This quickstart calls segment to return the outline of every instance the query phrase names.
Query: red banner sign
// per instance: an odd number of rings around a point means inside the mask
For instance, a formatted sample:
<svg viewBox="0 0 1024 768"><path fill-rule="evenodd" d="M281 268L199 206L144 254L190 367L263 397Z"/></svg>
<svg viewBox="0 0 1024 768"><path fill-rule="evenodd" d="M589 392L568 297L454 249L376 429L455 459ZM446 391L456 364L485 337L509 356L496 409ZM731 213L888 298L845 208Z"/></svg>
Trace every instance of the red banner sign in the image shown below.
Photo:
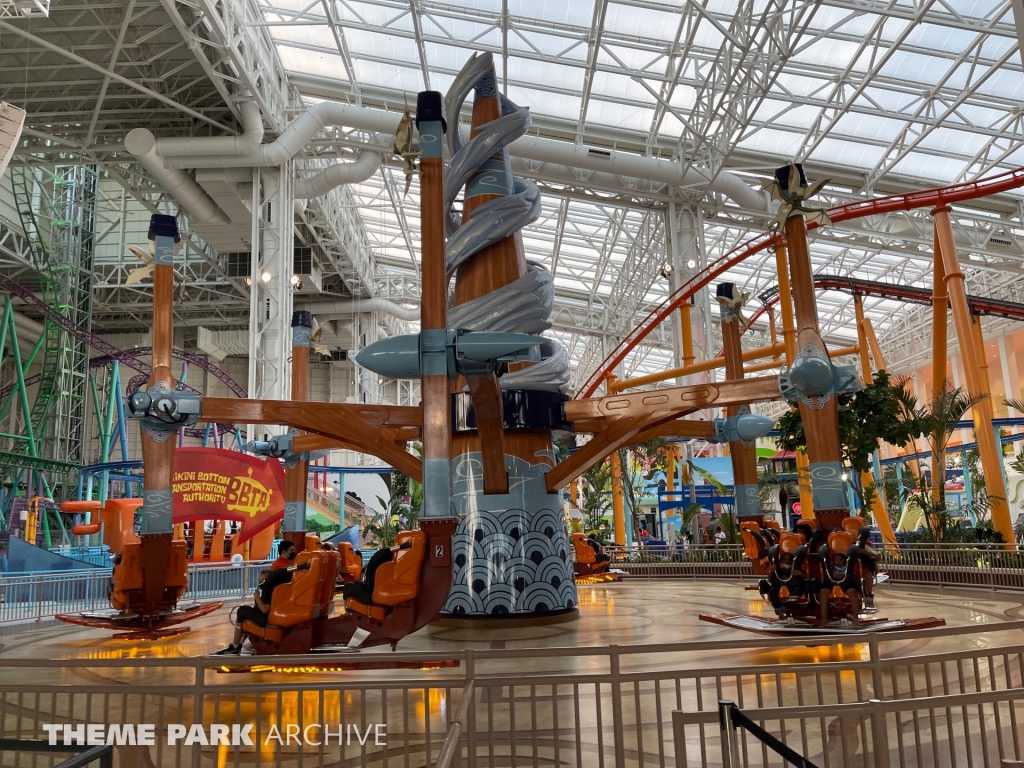
<svg viewBox="0 0 1024 768"><path fill-rule="evenodd" d="M175 451L172 496L173 520L174 524L203 519L236 520L242 523L239 533L240 541L244 542L263 529L280 521L284 513L284 471L279 461L262 459L238 452L212 448L180 448Z"/></svg>

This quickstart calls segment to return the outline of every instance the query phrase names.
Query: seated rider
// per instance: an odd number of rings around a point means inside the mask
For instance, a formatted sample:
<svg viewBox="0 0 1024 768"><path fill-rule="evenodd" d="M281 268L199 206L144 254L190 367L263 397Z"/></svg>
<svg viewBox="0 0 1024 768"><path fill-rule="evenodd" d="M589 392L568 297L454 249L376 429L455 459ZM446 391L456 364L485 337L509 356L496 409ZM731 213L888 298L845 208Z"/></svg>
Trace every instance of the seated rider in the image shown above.
<svg viewBox="0 0 1024 768"><path fill-rule="evenodd" d="M878 554L870 544L868 527L862 527L858 534L858 557L862 566L863 578L863 602L865 607L874 608L873 595L873 587L877 570Z"/></svg>
<svg viewBox="0 0 1024 768"><path fill-rule="evenodd" d="M860 593L860 584L856 575L855 562L846 554L837 551L829 557L828 545L824 544L820 549L822 580L819 593L821 612L820 627L826 627L829 619L829 600L831 592L834 586L839 586L849 600L851 608L850 617L851 623L857 624L861 606Z"/></svg>
<svg viewBox="0 0 1024 768"><path fill-rule="evenodd" d="M372 597L374 589L376 572L380 566L393 560L397 551L403 549L410 549L412 545L411 541L398 546L378 550L371 558L363 570L363 576L361 581L351 582L343 586L342 593L345 599L352 598L366 606L373 602Z"/></svg>
<svg viewBox="0 0 1024 768"><path fill-rule="evenodd" d="M595 564L597 564L609 562L610 558L608 554L603 552L603 548L599 541L591 534L587 539L587 544L593 549L595 556Z"/></svg>
<svg viewBox="0 0 1024 768"><path fill-rule="evenodd" d="M289 540L282 540L278 546L278 556L270 567L272 571L289 567L294 560L298 553L294 543Z"/></svg>
<svg viewBox="0 0 1024 768"><path fill-rule="evenodd" d="M249 621L261 627L267 626L273 592L279 585L290 582L295 567L288 567L275 570L264 570L259 575L259 585L254 592L254 606L245 605L238 607L236 615L236 625L232 644L217 652L213 655L240 655L242 646L243 632L242 626L244 621Z"/></svg>
<svg viewBox="0 0 1024 768"><path fill-rule="evenodd" d="M781 599L781 588L786 587L791 597L807 596L809 600L813 599L813 581L808 583L800 569L805 552L803 547L798 548L796 555L779 549L777 545L769 549L769 572L766 578L759 581L759 590L762 596L767 596L779 617L785 616L788 612Z"/></svg>

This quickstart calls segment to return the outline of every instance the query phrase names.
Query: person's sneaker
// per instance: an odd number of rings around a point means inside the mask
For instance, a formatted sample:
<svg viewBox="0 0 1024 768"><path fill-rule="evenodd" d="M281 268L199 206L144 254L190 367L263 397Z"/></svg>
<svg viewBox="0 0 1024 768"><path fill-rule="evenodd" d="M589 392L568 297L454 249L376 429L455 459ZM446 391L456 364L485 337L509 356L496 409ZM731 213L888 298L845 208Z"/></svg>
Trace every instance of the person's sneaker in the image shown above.
<svg viewBox="0 0 1024 768"><path fill-rule="evenodd" d="M864 595L864 606L867 608L874 608L874 600L873 595Z"/></svg>
<svg viewBox="0 0 1024 768"><path fill-rule="evenodd" d="M241 646L236 646L232 644L220 650L213 653L212 655L240 655L241 650Z"/></svg>

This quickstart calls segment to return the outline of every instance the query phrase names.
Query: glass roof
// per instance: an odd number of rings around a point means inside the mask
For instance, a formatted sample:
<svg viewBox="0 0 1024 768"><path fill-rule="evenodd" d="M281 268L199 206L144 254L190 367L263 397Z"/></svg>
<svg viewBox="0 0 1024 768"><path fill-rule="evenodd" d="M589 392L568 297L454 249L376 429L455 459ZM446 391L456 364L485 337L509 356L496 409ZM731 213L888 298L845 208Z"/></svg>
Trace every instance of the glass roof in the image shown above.
<svg viewBox="0 0 1024 768"><path fill-rule="evenodd" d="M1024 79L1009 0L843 0L798 4L769 0L711 0L705 3L649 0L464 0L458 4L415 0L259 0L283 62L302 91L306 82L330 83L335 98L398 109L425 88L444 91L474 50L492 51L501 87L513 101L532 110L535 128L550 136L696 163L714 173L737 173L756 189L758 177L793 159L804 161L811 175L832 177L823 204L977 178L1024 164L1022 109ZM554 334L565 343L576 366L592 366L603 357L595 332L620 336L669 291L657 268L666 261L665 209L675 190L629 191L619 196L590 192L585 177L575 183L543 182L544 215L523 233L527 256L553 270L558 295ZM811 244L815 270L879 280L931 285L930 227L926 216L887 219L825 231ZM1024 238L1016 196L1009 195L982 210L958 211L958 224L972 278L997 288L1020 282ZM381 270L415 270L419 200L415 183L404 202L404 227L385 188L386 174L394 174L401 190L401 172L389 167L354 190ZM708 261L766 227L766 219L742 211L718 195L700 199ZM822 331L836 343L853 343L852 302L846 294L826 292L819 296ZM776 283L771 257L757 256L724 276L756 294ZM671 343L663 340L636 354L626 367L641 372L662 369L671 361ZM882 339L901 303L868 298L864 305ZM639 295L623 286L640 280Z"/></svg>

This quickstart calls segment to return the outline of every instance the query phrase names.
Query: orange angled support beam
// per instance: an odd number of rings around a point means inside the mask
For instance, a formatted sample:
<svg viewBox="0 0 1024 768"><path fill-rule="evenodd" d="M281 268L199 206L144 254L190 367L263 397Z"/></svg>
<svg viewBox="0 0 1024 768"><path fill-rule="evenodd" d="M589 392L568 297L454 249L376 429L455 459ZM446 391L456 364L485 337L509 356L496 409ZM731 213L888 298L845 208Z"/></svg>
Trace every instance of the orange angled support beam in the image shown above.
<svg viewBox="0 0 1024 768"><path fill-rule="evenodd" d="M564 405L566 419L574 424L575 431L592 431L595 437L545 475L548 492L555 492L571 479L578 476L619 448L637 442L637 436L649 428L708 407L721 407L778 399L778 386L776 377L762 377L740 381L662 389L654 391L612 395L608 397L568 401Z"/></svg>
<svg viewBox="0 0 1024 768"><path fill-rule="evenodd" d="M859 354L862 376L866 384L871 382L873 377L868 351L869 347L866 332L866 319L864 315L863 304L859 294L854 294L854 301L859 345ZM876 488L872 506L872 510L884 542L887 546L899 547L881 490ZM861 472L861 479L862 489L874 484L873 478L869 472Z"/></svg>
<svg viewBox="0 0 1024 768"><path fill-rule="evenodd" d="M981 380L984 349L978 349L967 297L964 275L960 268L954 237L949 218L949 207L935 208L932 213L945 274L945 280L956 332L963 360L968 389L972 397L985 397L988 383ZM1007 502L1001 455L993 427L991 403L987 397L972 408L981 462L985 477L994 528L1003 535L1004 541L1011 543L1016 540Z"/></svg>

